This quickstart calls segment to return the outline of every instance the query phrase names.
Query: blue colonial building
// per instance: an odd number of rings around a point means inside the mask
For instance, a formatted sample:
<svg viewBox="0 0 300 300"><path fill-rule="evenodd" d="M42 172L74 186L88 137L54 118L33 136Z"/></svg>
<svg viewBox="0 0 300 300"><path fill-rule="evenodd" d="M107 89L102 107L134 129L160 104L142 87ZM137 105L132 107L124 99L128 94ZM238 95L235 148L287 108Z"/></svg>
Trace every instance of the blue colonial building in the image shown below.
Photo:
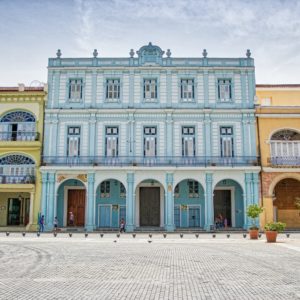
<svg viewBox="0 0 300 300"><path fill-rule="evenodd" d="M117 228L121 219L125 219L128 232L144 228L158 228L169 231L181 228L212 229L219 214L226 220L229 227L246 228L250 225L246 213L246 206L259 201L259 169L257 157L254 102L255 94L255 79L254 62L248 49L245 58L209 58L205 49L200 58L173 58L169 49L165 52L159 47L150 43L137 51L131 50L127 58L107 58L99 56L95 49L91 58L62 58L59 49L56 58L50 58L48 66L48 99L45 115L45 132L42 174L42 212L45 216L48 230L52 228L54 217L58 217L60 227L68 227L74 215L74 226L92 230L107 228Z"/></svg>

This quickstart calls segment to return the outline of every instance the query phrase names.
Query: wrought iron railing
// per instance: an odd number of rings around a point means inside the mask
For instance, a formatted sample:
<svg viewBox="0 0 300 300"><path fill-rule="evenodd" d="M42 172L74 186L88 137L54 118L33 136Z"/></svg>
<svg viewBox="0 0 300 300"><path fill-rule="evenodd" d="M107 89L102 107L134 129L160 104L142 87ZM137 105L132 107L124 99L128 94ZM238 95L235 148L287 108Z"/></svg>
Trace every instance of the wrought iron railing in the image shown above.
<svg viewBox="0 0 300 300"><path fill-rule="evenodd" d="M268 158L268 162L271 166L276 167L299 167L300 165L300 156L293 156L295 157L289 156L291 157L274 157Z"/></svg>
<svg viewBox="0 0 300 300"><path fill-rule="evenodd" d="M39 139L39 132L31 132L15 131L12 131L8 132L0 132L0 141L38 141Z"/></svg>
<svg viewBox="0 0 300 300"><path fill-rule="evenodd" d="M35 183L35 176L29 175L10 175L0 174L0 184L31 184Z"/></svg>
<svg viewBox="0 0 300 300"><path fill-rule="evenodd" d="M238 166L259 166L259 158L254 156L226 157L198 157L200 156L192 157L178 157L174 156L154 157L125 156L112 157L96 156L79 156L75 157L61 156L43 156L43 165L67 165L90 166L146 166L153 167L157 166L194 167L225 166L233 167Z"/></svg>

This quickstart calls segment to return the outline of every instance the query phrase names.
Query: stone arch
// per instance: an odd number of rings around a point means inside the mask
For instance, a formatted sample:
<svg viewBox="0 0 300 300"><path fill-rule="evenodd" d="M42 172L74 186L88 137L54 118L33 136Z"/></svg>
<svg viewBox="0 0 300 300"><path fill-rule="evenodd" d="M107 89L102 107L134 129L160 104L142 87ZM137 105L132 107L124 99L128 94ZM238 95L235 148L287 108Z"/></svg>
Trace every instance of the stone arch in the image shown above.
<svg viewBox="0 0 300 300"><path fill-rule="evenodd" d="M242 185L235 179L229 177L220 180L214 185L213 192L213 214L215 222L219 214L221 214L225 220L226 217L227 223L229 227L236 227L241 228L245 226L245 219L244 215L245 211L245 207L244 190Z"/></svg>
<svg viewBox="0 0 300 300"><path fill-rule="evenodd" d="M126 205L127 187L122 180L112 177L108 177L105 179L103 178L96 187L95 208L95 213L94 211L95 219L95 224L97 228L118 228L122 218L126 223Z"/></svg>
<svg viewBox="0 0 300 300"><path fill-rule="evenodd" d="M69 223L69 214L71 210L74 215L74 226L84 227L85 222L86 218L87 198L87 190L86 183L81 180L81 179L70 177L61 181L58 186L56 192L56 215L58 219L59 226L64 226L62 227L73 225ZM75 195L77 192L77 196Z"/></svg>
<svg viewBox="0 0 300 300"><path fill-rule="evenodd" d="M199 180L194 178L188 177L181 180L174 185L174 223L176 228L195 228L204 227L205 223L205 197L204 188Z"/></svg>
<svg viewBox="0 0 300 300"><path fill-rule="evenodd" d="M295 179L299 181L300 181L300 174L296 173L284 173L279 175L274 178L269 186L268 192L269 194L269 196L273 196L274 192L274 189L278 182L279 183L281 180L290 178L292 179Z"/></svg>
<svg viewBox="0 0 300 300"><path fill-rule="evenodd" d="M150 178L140 180L136 185L134 190L135 192L135 223L137 227L141 226L160 227L164 226L165 219L164 215L165 207L165 187L159 180ZM147 210L151 212L146 217L145 213ZM148 223L150 225L145 225Z"/></svg>

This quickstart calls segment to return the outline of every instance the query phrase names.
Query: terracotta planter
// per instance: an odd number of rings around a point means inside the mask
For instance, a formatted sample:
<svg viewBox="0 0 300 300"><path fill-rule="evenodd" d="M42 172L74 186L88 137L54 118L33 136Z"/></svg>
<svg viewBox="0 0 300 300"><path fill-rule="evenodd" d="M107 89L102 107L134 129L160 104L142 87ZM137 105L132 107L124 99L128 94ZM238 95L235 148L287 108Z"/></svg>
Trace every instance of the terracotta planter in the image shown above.
<svg viewBox="0 0 300 300"><path fill-rule="evenodd" d="M249 229L250 240L251 239L258 239L258 233L259 233L258 229Z"/></svg>
<svg viewBox="0 0 300 300"><path fill-rule="evenodd" d="M272 243L276 242L277 234L278 234L277 231L266 231L265 234L266 234L266 238L268 243Z"/></svg>

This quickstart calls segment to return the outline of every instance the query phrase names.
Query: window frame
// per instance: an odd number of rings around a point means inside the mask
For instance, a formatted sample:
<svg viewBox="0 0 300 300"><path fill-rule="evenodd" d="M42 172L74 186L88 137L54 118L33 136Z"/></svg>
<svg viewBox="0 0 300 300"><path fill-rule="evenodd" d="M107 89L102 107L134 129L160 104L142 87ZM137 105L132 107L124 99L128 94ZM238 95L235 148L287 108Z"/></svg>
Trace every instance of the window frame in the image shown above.
<svg viewBox="0 0 300 300"><path fill-rule="evenodd" d="M146 103L155 103L159 102L159 83L157 78L151 77L144 77L142 81L142 92L143 102ZM146 81L155 81L155 98L149 97L151 98L147 98L146 95ZM150 95L152 92L150 87L150 89ZM151 88L151 83L150 86Z"/></svg>
<svg viewBox="0 0 300 300"><path fill-rule="evenodd" d="M233 91L233 87L234 87L233 83L233 79L231 78L225 77L227 78L217 78L217 94L218 98L217 98L219 103L229 103L229 104L234 102ZM229 81L229 95L230 95L229 99L224 98L221 98L221 91L220 87L226 85L226 81ZM223 84L220 84L221 81L223 81Z"/></svg>
<svg viewBox="0 0 300 300"><path fill-rule="evenodd" d="M182 157L188 158L189 157L195 157L196 155L196 130L195 126L183 125L181 127L181 133L182 147L181 151L182 153ZM185 149L184 150L185 144L185 138L187 137L192 137L193 139L193 155L191 156L184 155ZM188 129L188 132L191 129L193 129L193 134L188 133L184 133L184 129Z"/></svg>
<svg viewBox="0 0 300 300"><path fill-rule="evenodd" d="M82 129L80 125L68 125L67 128L67 139L66 156L69 157L80 157L81 153L81 135ZM70 136L77 136L78 138L78 151L77 155L70 156L69 153L69 146ZM79 128L79 134L70 134L69 131L72 128Z"/></svg>
<svg viewBox="0 0 300 300"><path fill-rule="evenodd" d="M224 125L219 127L220 141L220 156L223 158L231 158L235 157L234 140L234 127L229 125L227 126ZM231 156L224 156L223 149L223 141L226 139L230 138L231 142ZM231 129L231 133L226 132L228 131L226 130ZM222 130L225 130L225 133L222 132Z"/></svg>
<svg viewBox="0 0 300 300"><path fill-rule="evenodd" d="M150 126L143 126L143 157L147 158L148 157L157 157L157 151L158 137L157 133L158 129L157 126L153 126L149 125ZM155 141L155 155L153 156L146 156L146 150L145 146L146 138L147 137L149 136L154 137ZM155 129L155 133L153 134L146 134L145 129L146 131L146 127L147 128Z"/></svg>
<svg viewBox="0 0 300 300"><path fill-rule="evenodd" d="M119 126L116 126L108 125L106 126L105 127L105 147L104 151L105 157L118 157L119 155ZM114 156L108 156L107 153L107 147L108 143L107 142L109 137L115 137L117 138L116 147L116 155ZM117 133L115 134L108 134L107 131L109 129L117 129Z"/></svg>
<svg viewBox="0 0 300 300"><path fill-rule="evenodd" d="M184 77L186 78L180 78L180 101L183 103L194 103L196 100L196 83L195 78L190 78ZM191 98L187 97L184 97L184 93L190 93L187 90L186 92L182 89L184 89L184 87L189 87L189 85L187 84L185 85L182 83L185 81L188 83L188 81L192 81L192 96Z"/></svg>
<svg viewBox="0 0 300 300"><path fill-rule="evenodd" d="M73 104L81 104L83 102L84 96L84 81L82 77L72 77L68 78L68 83L67 87L68 87L67 91L67 95L68 103ZM71 82L75 80L76 81L80 80L81 82L80 98L72 98L71 95L71 89L72 87Z"/></svg>
<svg viewBox="0 0 300 300"><path fill-rule="evenodd" d="M105 81L105 102L108 103L119 103L121 100L121 79L118 77L113 77L111 78L106 78ZM118 97L116 98L112 98L108 97L109 93L109 89L108 91L109 85L109 81L118 81L118 86L117 84L118 90L117 89ZM112 93L116 92L113 89ZM115 86L114 84L111 86Z"/></svg>

